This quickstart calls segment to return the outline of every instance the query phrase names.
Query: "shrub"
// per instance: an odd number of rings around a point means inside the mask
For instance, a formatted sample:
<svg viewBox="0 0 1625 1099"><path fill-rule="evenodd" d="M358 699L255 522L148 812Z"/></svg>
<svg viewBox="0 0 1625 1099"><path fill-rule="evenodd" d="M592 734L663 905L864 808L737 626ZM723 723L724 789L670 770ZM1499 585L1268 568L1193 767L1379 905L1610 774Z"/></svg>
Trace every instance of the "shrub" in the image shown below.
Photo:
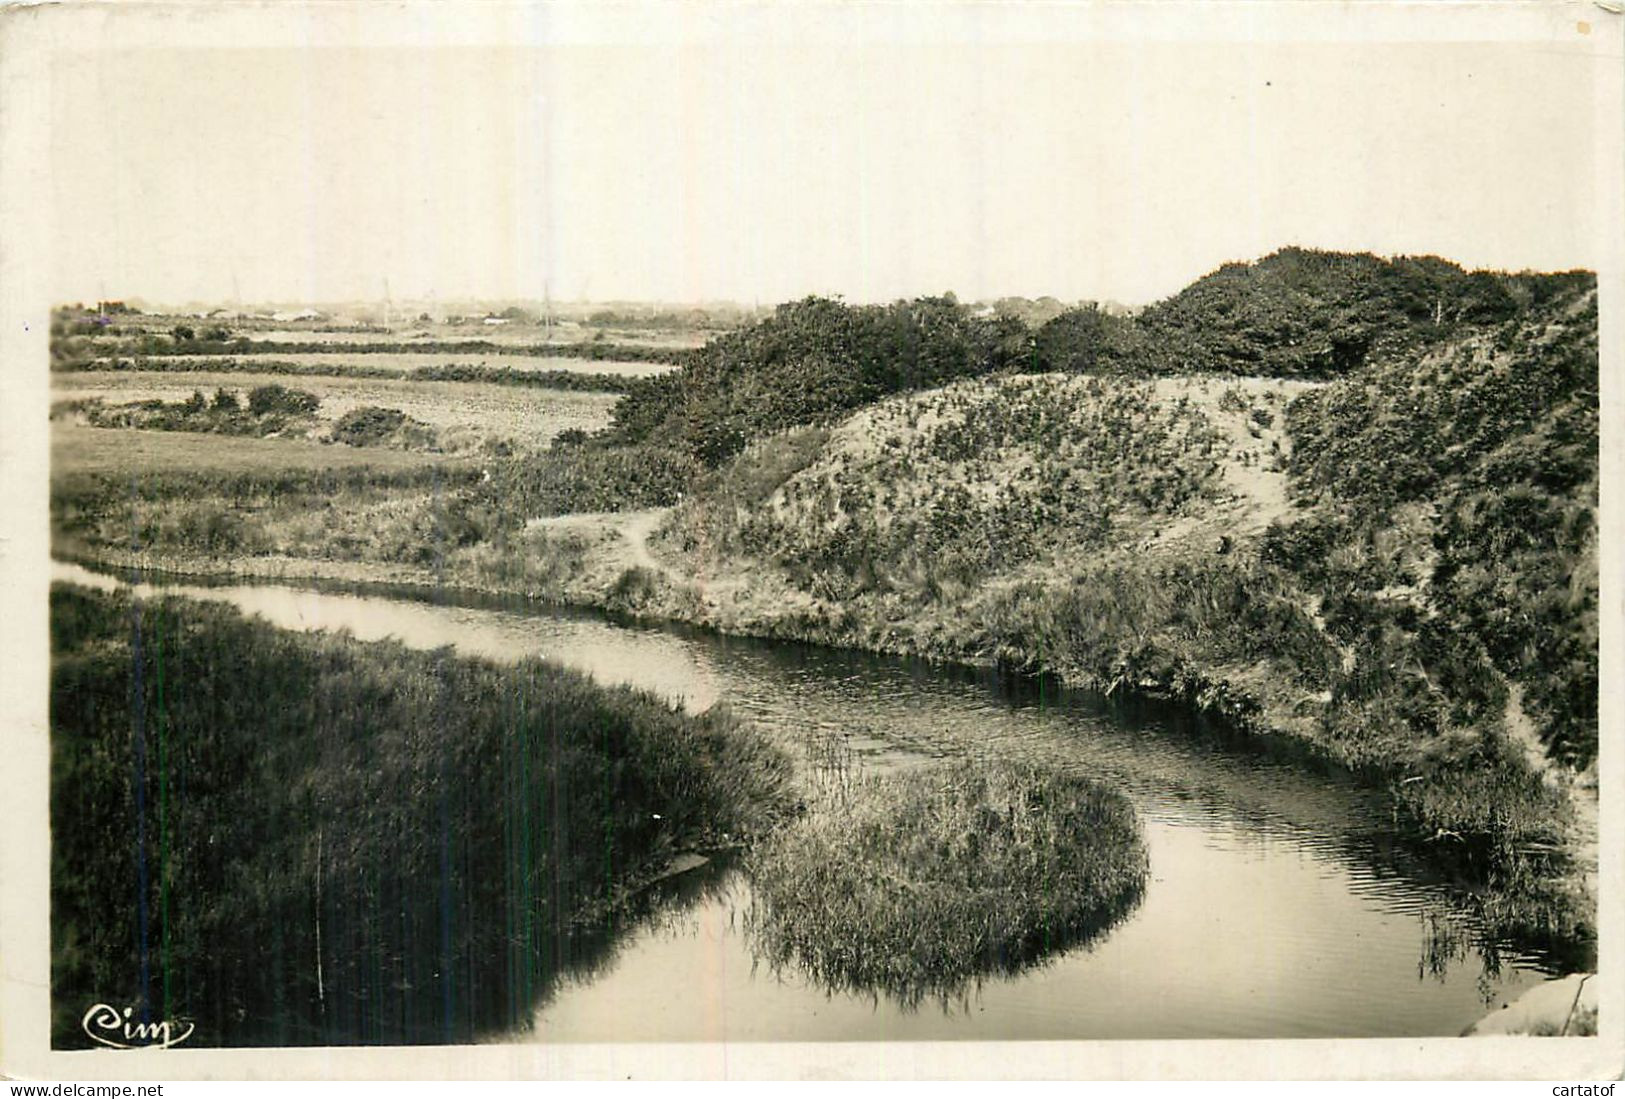
<svg viewBox="0 0 1625 1099"><path fill-rule="evenodd" d="M606 605L613 610L635 613L645 610L667 587L664 576L645 567L635 566L624 571L611 586L606 595Z"/></svg>
<svg viewBox="0 0 1625 1099"><path fill-rule="evenodd" d="M1059 371L1071 373L1146 373L1149 368L1144 342L1131 318L1113 316L1092 305L1067 311L1043 324L1034 335L1034 367L1041 371Z"/></svg>
<svg viewBox="0 0 1625 1099"><path fill-rule="evenodd" d="M342 416L331 429L331 436L334 440L354 446L378 445L390 437L407 422L408 418L401 410L370 406L350 410Z"/></svg>
<svg viewBox="0 0 1625 1099"><path fill-rule="evenodd" d="M613 446L596 439L584 443L518 455L494 465L490 482L480 490L488 504L516 519L593 511L613 511L672 505L690 488L697 473L693 460L681 452L659 445Z"/></svg>
<svg viewBox="0 0 1625 1099"><path fill-rule="evenodd" d="M296 416L307 415L316 411L320 404L320 398L310 392L288 388L275 383L253 388L248 394L248 408L254 415L261 416L278 413Z"/></svg>

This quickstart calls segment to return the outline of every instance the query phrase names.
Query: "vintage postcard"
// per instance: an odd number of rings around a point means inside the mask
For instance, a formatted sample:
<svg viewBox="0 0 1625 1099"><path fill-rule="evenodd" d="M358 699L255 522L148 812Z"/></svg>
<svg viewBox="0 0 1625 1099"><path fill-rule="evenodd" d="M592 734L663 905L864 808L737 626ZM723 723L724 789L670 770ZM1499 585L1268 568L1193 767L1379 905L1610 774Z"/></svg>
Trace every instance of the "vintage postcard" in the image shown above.
<svg viewBox="0 0 1625 1099"><path fill-rule="evenodd" d="M3 1073L22 1079L261 1077L1597 1078L1625 1072L1620 940L1619 464L1623 16L1609 3L1416 4L944 3L65 4L0 9L4 711Z"/></svg>

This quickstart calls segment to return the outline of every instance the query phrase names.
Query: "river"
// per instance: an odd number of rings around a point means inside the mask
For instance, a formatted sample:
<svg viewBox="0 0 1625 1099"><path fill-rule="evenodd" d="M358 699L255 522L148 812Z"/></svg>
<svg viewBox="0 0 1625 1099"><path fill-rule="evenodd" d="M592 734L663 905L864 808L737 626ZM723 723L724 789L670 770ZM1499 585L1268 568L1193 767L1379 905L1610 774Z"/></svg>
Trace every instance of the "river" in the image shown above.
<svg viewBox="0 0 1625 1099"><path fill-rule="evenodd" d="M1480 943L1469 917L1452 907L1442 886L1392 842L1389 813L1380 794L1226 742L1169 704L1097 697L996 673L818 647L723 637L681 627L621 622L590 614L265 584L163 584L163 591L229 602L286 629L346 629L361 640L393 637L407 644L510 660L534 654L677 700L694 711L722 703L795 752L815 738L840 738L867 771L929 766L946 757L977 753L1047 761L1098 777L1129 797L1142 823L1152 869L1140 904L1109 935L1014 976L991 978L959 999L908 1008L886 997L826 991L801 973L756 964L746 930L751 885L738 869L712 866L694 872L665 909L610 944L590 972L566 979L537 1006L534 1028L511 1041L818 1041L1417 1036L1453 1035L1547 976L1539 958ZM53 578L104 588L116 580L57 562Z"/></svg>

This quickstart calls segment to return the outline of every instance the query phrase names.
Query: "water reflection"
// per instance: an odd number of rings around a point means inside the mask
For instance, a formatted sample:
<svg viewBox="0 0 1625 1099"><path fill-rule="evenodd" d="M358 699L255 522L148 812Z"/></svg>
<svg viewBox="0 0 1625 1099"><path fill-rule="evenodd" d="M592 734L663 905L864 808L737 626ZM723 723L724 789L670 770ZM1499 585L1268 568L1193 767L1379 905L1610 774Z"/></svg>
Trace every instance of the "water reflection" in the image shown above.
<svg viewBox="0 0 1625 1099"><path fill-rule="evenodd" d="M928 1002L937 1005L943 1015L968 1014L974 997L990 979L1012 980L1053 965L1061 955L1087 951L1130 917L1142 898L1144 888L1137 883L1109 899L1083 919L1067 927L1051 929L1041 940L1018 944L1008 950L981 954L961 973L921 973L889 980L866 980L837 965L821 964L807 953L789 917L780 918L756 897L745 911L743 926L754 964L763 964L780 981L791 973L824 989L829 994L864 998L878 1008L882 996L902 1013L912 1013Z"/></svg>

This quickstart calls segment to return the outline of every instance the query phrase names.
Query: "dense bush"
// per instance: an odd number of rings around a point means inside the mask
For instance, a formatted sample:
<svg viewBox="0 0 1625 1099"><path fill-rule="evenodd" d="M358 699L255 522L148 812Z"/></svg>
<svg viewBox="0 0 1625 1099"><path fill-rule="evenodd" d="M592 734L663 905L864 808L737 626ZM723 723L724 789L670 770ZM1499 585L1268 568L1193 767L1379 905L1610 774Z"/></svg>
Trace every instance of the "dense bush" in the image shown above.
<svg viewBox="0 0 1625 1099"><path fill-rule="evenodd" d="M1373 256L1286 249L1252 264L1231 264L1134 317L1112 315L1093 305L1064 312L1032 332L1010 312L974 313L947 296L856 308L831 299L811 298L781 306L765 320L717 337L689 358L681 372L635 387L619 404L608 440L620 446L653 440L679 448L704 467L716 467L756 438L795 426L829 423L885 396L1007 370L1138 375L1205 373L1318 378L1346 376L1364 364L1434 346L1448 338L1506 321L1585 290L1585 275L1529 276L1470 272L1433 257L1386 260ZM1255 422L1266 427L1273 415L1264 410Z"/></svg>
<svg viewBox="0 0 1625 1099"><path fill-rule="evenodd" d="M1371 358L1424 345L1467 325L1499 322L1515 314L1519 306L1508 284L1517 277L1467 271L1436 257L1403 257L1387 260L1373 256L1287 248L1254 263L1228 264L1140 314L1137 319L1157 371L1216 372L1287 377L1332 377L1350 373Z"/></svg>
<svg viewBox="0 0 1625 1099"><path fill-rule="evenodd" d="M1436 599L1448 621L1481 640L1500 667L1526 688L1526 699L1556 754L1582 766L1596 757L1598 730L1598 542L1595 479L1571 492L1549 492L1531 481L1508 490L1462 489L1446 500L1444 522L1437 538L1441 554L1435 576Z"/></svg>
<svg viewBox="0 0 1625 1099"><path fill-rule="evenodd" d="M1253 263L1230 263L1130 318L1112 316L1092 306L1067 311L1042 326L1034 336L1038 369L1141 374L1223 373L1255 376L1331 378L1347 375L1367 362L1420 350L1467 331L1498 324L1585 289L1591 277L1583 272L1546 276L1470 272L1437 257L1382 257L1288 247Z"/></svg>
<svg viewBox="0 0 1625 1099"><path fill-rule="evenodd" d="M259 387L250 393L246 410L239 396L221 388L210 401L199 390L186 400L174 402L152 399L107 406L98 400L83 407L88 421L92 426L255 436L263 436L291 432L307 435L316 425L314 413L320 402L314 395L277 386Z"/></svg>
<svg viewBox="0 0 1625 1099"><path fill-rule="evenodd" d="M263 416L274 413L280 413L296 416L312 413L320 406L320 398L310 392L288 388L275 383L252 388L248 395L248 408L253 415Z"/></svg>
<svg viewBox="0 0 1625 1099"><path fill-rule="evenodd" d="M480 488L480 498L514 520L579 512L631 510L675 504L690 487L699 473L692 459L680 451L659 445L613 446L597 440L554 445L544 451L515 455L492 466L490 481Z"/></svg>
<svg viewBox="0 0 1625 1099"><path fill-rule="evenodd" d="M331 436L337 441L357 446L378 444L405 425L408 419L403 411L373 406L366 406L348 411L336 421L331 430Z"/></svg>
<svg viewBox="0 0 1625 1099"><path fill-rule="evenodd" d="M1308 518L1266 537L1264 554L1294 569L1325 596L1331 625L1372 623L1388 587L1426 585L1426 600L1412 603L1417 621L1460 632L1524 689L1552 751L1582 765L1595 756L1597 731L1597 528L1599 393L1595 302L1584 282L1557 276L1557 288L1516 320L1426 353L1389 359L1297 399L1288 410L1292 476L1302 495L1318 502ZM1411 512L1429 517L1416 532L1396 539L1400 517ZM1400 554L1380 548L1385 537L1394 547L1411 542L1410 566L1400 567ZM1525 278L1526 290L1548 284ZM1416 622L1394 625L1414 633Z"/></svg>
<svg viewBox="0 0 1625 1099"><path fill-rule="evenodd" d="M1039 369L1068 372L1143 375L1150 372L1150 359L1143 335L1133 318L1111 315L1093 305L1064 312L1041 326L1034 335L1035 364Z"/></svg>
<svg viewBox="0 0 1625 1099"><path fill-rule="evenodd" d="M365 406L347 412L336 421L329 432L329 437L334 441L353 446L388 446L417 450L434 449L437 444L437 434L433 427L411 418L399 410L372 406Z"/></svg>
<svg viewBox="0 0 1625 1099"><path fill-rule="evenodd" d="M1028 330L1016 319L978 317L949 297L902 301L886 306L850 306L832 299L812 298L780 306L770 318L711 340L674 376L627 398L610 436L617 442L672 441L703 466L714 466L739 451L752 437L794 426L827 422L888 394L932 387L1028 362Z"/></svg>

